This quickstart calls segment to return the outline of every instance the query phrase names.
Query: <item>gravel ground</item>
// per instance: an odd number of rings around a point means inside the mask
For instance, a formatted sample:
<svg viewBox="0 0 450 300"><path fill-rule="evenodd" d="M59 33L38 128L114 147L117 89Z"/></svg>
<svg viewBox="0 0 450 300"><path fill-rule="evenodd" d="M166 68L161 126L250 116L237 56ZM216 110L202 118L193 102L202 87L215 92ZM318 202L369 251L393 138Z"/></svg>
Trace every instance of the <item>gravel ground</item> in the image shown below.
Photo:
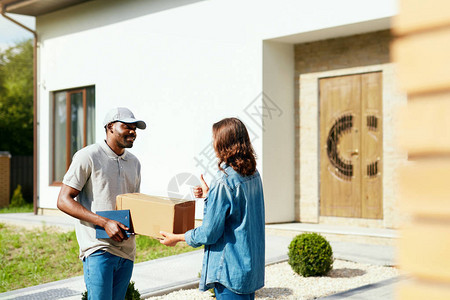
<svg viewBox="0 0 450 300"><path fill-rule="evenodd" d="M266 267L266 272L265 287L256 292L256 299L294 299L299 300L314 299L330 295L369 284L392 278L398 276L399 272L396 268L363 264L340 260L335 260L332 270L326 276L320 277L303 277L293 272L291 268L287 262L277 264ZM205 299L210 300L212 299L210 292L201 292L195 289L189 290L181 290L162 296L147 298L155 300Z"/></svg>

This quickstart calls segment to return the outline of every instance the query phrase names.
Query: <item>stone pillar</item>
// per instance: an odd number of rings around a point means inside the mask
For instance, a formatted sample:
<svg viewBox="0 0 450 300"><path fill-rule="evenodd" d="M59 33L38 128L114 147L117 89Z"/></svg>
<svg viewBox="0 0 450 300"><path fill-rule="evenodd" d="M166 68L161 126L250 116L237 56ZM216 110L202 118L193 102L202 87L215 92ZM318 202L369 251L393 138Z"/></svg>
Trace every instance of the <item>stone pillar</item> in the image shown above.
<svg viewBox="0 0 450 300"><path fill-rule="evenodd" d="M450 247L450 189L449 185L450 169L449 155L450 151L450 75L449 71L450 35L450 2L443 0L430 1L398 0L399 13L393 21L395 40L392 45L392 57L396 63L402 89L408 93L408 103L401 111L399 122L398 142L408 153L409 163L398 170L400 194L399 208L409 215L410 221L402 225L397 250L397 262L403 274L407 274L408 280L404 280L396 286L396 300L450 299L450 261L448 256Z"/></svg>

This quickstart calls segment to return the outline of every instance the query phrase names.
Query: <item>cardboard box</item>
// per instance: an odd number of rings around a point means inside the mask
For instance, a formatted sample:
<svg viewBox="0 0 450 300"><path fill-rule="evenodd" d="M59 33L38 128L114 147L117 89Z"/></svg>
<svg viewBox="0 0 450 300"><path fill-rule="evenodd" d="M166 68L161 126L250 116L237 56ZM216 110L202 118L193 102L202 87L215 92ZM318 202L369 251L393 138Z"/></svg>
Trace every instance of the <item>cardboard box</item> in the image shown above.
<svg viewBox="0 0 450 300"><path fill-rule="evenodd" d="M160 231L179 233L184 233L189 230L194 228L195 214L195 201L153 196L137 193L119 194L116 199L116 210L122 210L129 209L130 211L132 226L136 234L146 235L156 238L161 238Z"/></svg>

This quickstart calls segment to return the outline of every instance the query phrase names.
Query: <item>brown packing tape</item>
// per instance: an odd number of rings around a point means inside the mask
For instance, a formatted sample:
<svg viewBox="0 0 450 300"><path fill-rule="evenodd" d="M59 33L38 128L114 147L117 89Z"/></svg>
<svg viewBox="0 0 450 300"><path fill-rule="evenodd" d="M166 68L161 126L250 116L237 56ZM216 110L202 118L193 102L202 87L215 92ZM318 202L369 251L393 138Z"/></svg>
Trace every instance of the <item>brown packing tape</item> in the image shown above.
<svg viewBox="0 0 450 300"><path fill-rule="evenodd" d="M182 224L181 232L185 232L186 230L188 220L187 219L187 214L183 214L182 216L182 220L181 224Z"/></svg>
<svg viewBox="0 0 450 300"><path fill-rule="evenodd" d="M188 217L193 214L192 210L195 209L195 205L193 206L184 204L180 204L182 205L179 205L174 208L174 212L175 216L174 221L176 220L176 222L174 222L174 233L184 233L188 230L193 228L195 220L194 220Z"/></svg>

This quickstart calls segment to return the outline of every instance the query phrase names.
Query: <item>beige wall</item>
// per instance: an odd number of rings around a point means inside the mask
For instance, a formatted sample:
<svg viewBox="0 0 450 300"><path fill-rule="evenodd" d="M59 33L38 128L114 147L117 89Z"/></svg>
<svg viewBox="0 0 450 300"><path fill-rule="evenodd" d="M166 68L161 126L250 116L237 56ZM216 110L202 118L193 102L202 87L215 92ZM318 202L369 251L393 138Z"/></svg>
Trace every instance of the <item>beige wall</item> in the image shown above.
<svg viewBox="0 0 450 300"><path fill-rule="evenodd" d="M401 217L396 209L397 188L396 169L406 161L406 154L398 150L395 133L396 121L394 116L398 108L406 103L406 96L396 90L395 77L395 66L389 62L389 45L392 38L388 30L371 33L296 45L295 50L295 70L296 82L295 121L296 134L295 157L295 194L296 220L302 222L321 223L392 228L398 227ZM380 220L373 220L349 218L319 217L319 139L318 78L381 71L383 75L383 171L383 210L384 218Z"/></svg>

